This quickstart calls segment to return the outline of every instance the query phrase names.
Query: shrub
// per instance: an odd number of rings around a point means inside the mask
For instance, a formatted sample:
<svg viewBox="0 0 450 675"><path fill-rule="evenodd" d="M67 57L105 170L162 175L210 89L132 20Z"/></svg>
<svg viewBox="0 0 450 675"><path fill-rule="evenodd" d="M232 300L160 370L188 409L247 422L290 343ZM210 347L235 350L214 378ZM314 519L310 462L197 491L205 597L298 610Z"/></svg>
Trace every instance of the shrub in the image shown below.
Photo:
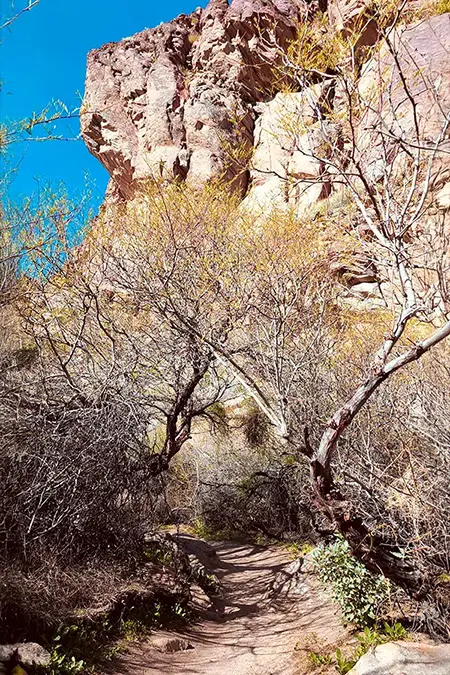
<svg viewBox="0 0 450 675"><path fill-rule="evenodd" d="M363 632L356 636L359 643L358 648L350 655L344 655L339 648L336 652L336 671L342 675L346 675L363 655L367 653L370 649L387 642L398 640L403 640L408 638L408 633L404 626L398 622L392 625L384 622L382 630L375 625L373 628L365 627Z"/></svg>
<svg viewBox="0 0 450 675"><path fill-rule="evenodd" d="M319 667L325 665L330 665L332 661L331 655L323 654L314 651L308 652L308 659L313 667Z"/></svg>
<svg viewBox="0 0 450 675"><path fill-rule="evenodd" d="M235 465L224 456L220 464L211 467L211 476L201 483L197 492L198 508L202 514L207 531L218 532L222 531L264 536L259 542L276 539L281 540L294 535L306 540L314 536L311 524L311 508L308 502L307 483L304 478L303 466L285 466L276 460L268 461L263 459L252 467L248 455L243 455L243 460L248 462L238 473Z"/></svg>
<svg viewBox="0 0 450 675"><path fill-rule="evenodd" d="M320 580L331 587L332 596L340 605L344 620L360 626L366 626L372 624L376 619L380 606L388 599L390 587L388 580L380 575L375 575L368 571L361 562L352 555L349 544L343 538L338 538L335 542L326 546L322 545L317 548L313 556Z"/></svg>
<svg viewBox="0 0 450 675"><path fill-rule="evenodd" d="M48 675L75 675L84 671L85 664L83 660L77 660L72 656L68 657L65 653L61 652L59 648L55 647L51 654L51 658L50 667L48 671Z"/></svg>

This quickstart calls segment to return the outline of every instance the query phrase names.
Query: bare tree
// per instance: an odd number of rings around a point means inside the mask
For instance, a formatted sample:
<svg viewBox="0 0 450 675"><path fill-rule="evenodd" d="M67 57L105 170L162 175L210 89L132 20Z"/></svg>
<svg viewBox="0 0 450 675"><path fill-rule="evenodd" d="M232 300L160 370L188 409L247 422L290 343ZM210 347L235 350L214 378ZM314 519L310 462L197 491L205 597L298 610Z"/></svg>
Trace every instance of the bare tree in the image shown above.
<svg viewBox="0 0 450 675"><path fill-rule="evenodd" d="M429 213L433 203L433 192L445 177L445 160L449 150L448 137L450 118L447 99L442 96L432 63L416 47L414 30L401 25L403 3L399 10L379 17L380 41L372 53L372 60L361 69L360 37L366 26L365 21L342 37L324 32L322 19L316 27L301 28L298 39L285 56L285 67L290 68L314 112L312 121L286 115L286 129L292 134L295 147L308 159L321 166L320 175L298 179L296 188L305 189L316 182L331 185L346 209L323 206L323 212L329 223L340 219L353 234L357 249L364 251L369 263L375 265L384 284L384 302L394 316L392 326L368 362L359 384L335 410L320 437L312 442L306 429L303 450L309 459L317 503L351 543L353 549L372 569L379 570L419 595L427 592L428 582L417 562L404 555L401 545L367 522L357 508L346 499L336 483L332 467L343 435L380 386L401 369L418 360L448 337L450 329L447 313L448 266L444 215L430 223ZM414 28L419 32L425 30L443 52L447 49L436 32L438 24L432 19ZM428 327L426 337L410 340L417 322ZM322 81L327 96L317 96L317 81ZM298 443L298 435L289 428L286 435Z"/></svg>
<svg viewBox="0 0 450 675"><path fill-rule="evenodd" d="M208 415L208 408L226 396L231 380L216 362L210 346L193 331L179 331L174 327L161 279L167 261L153 257L159 242L155 232L154 245L142 246L147 223L130 218L130 229L124 228L124 240L115 249L105 240L100 221L96 224L95 235L74 252L67 243L65 228L70 224L70 217L66 223L59 222L58 241L53 240L33 261L33 273L28 297L22 305L23 329L38 353L44 399L52 400L51 388L46 386L56 378L63 380L67 386L66 403L73 401L96 408L103 401L114 401L129 408L136 417L136 442L148 453L147 475L157 475L168 468L170 462L190 437L194 418ZM183 281L185 292L196 290L194 284L189 290L187 276ZM199 299L192 296L192 301L198 303Z"/></svg>
<svg viewBox="0 0 450 675"><path fill-rule="evenodd" d="M65 381L65 404L96 406L110 400L130 410L138 422L134 443L148 454L147 475L153 477L163 472L191 436L194 419L201 417L214 421L211 405L230 394L251 397L277 432L286 451L308 460L315 502L371 569L379 571L423 598L434 584L434 566L407 550L405 537L395 532L381 498L385 493L364 482L357 471L363 440L362 417L370 411L402 415L401 405L383 406L380 400L381 385L393 380L394 374L417 362L434 362L426 356L449 336L446 246L436 237L429 251L430 233L424 226L448 151L448 102L443 100L431 71L411 49L411 37L394 12L389 25L379 22L381 40L369 65L362 69L358 31L339 39L329 64L323 30L317 40L313 25L285 55L285 66L309 101L312 120L288 118L287 125L298 151L321 167L317 175L289 181L299 191L316 182L326 187L321 218L279 210L258 223L237 206L236 199L214 185L200 194L179 185L165 186L156 181L130 204L104 210L76 255L64 247L64 262L52 252L31 285L31 302L23 306L24 324L37 349L44 400L53 399L51 381ZM334 241L342 236L346 236L379 274L383 302L393 321L386 335L363 335L371 355L358 353L349 329L349 308L329 273ZM315 96L316 82L323 82L325 95ZM362 503L366 493L373 509L367 514ZM346 484L336 472L337 467L350 479ZM319 57L307 63L305 52ZM446 238L445 223L437 227ZM369 442L367 457L374 451Z"/></svg>
<svg viewBox="0 0 450 675"><path fill-rule="evenodd" d="M383 299L394 321L359 374L360 382L350 387L341 400L327 396L325 372L340 350L339 297L332 301L329 285L315 281L324 269L320 254L309 268L299 263L299 252L291 242L284 250L286 232L250 227L242 212L230 228L205 228L200 209L187 198L184 220L167 218L165 238L147 221L152 243L150 254L142 248L142 237L127 233L124 240L137 251L141 247L141 262L133 272L134 294L148 302L149 309L170 322L174 329L207 345L212 361L226 370L255 401L286 442L308 457L316 502L371 568L381 571L419 596L426 594L432 581L423 576L424 568L406 554L401 542L367 520L342 493L332 471L343 435L380 388L400 370L424 357L450 334L450 323L446 315L447 264L443 242L435 239L432 252L426 250L427 236L423 224L432 204L433 189L438 185L448 148L449 115L429 63L422 62L412 47L415 35L401 25L402 11L391 13L389 26L379 18L380 41L369 64L361 73L359 33L350 33L340 40L341 56L327 67L323 32L313 45L321 57L309 70L302 58L293 59L296 49L289 51L285 60L303 91L321 79L326 83L327 97L316 99L312 88L308 90L314 115L313 128L302 119L289 121L304 156L321 164L321 173L310 180L332 186L346 210L323 210L328 224L344 225L383 280ZM305 389L299 389L308 362L315 375L316 389L311 393L310 410L318 400L329 399L319 408L330 413L325 425L317 413L312 431L305 422L315 417L305 413ZM127 269L127 254L114 254L117 269ZM311 36L296 51L311 54ZM366 84L369 72L376 73L375 86ZM422 335L414 338L414 328L422 325ZM168 205L162 202L157 213L161 214ZM307 188L308 177L299 181ZM356 360L350 349L349 362Z"/></svg>
<svg viewBox="0 0 450 675"><path fill-rule="evenodd" d="M14 5L15 4L11 3L12 7L12 14L4 20L2 24L0 24L0 30L2 30L10 27L20 16L29 11L39 4L40 0L28 0L28 4L23 7L19 10L14 10Z"/></svg>

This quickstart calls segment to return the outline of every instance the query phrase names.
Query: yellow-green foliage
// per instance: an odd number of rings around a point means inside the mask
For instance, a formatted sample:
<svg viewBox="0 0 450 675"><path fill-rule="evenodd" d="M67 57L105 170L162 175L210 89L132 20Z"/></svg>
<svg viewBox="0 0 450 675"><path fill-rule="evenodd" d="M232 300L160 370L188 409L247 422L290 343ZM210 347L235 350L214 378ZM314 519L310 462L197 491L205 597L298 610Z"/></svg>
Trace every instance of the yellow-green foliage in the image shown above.
<svg viewBox="0 0 450 675"><path fill-rule="evenodd" d="M190 45L193 45L199 38L199 33L195 32L191 32L193 33L189 33L188 37L188 41Z"/></svg>
<svg viewBox="0 0 450 675"><path fill-rule="evenodd" d="M330 665L332 663L332 659L331 655L327 654L322 654L318 652L312 651L308 653L308 658L311 664L314 668L322 666Z"/></svg>
<svg viewBox="0 0 450 675"><path fill-rule="evenodd" d="M330 72L339 72L349 78L357 76L359 67L369 59L371 48L364 46L363 38L368 26L374 22L382 31L400 21L411 21L418 15L407 8L399 12L401 3L397 0L373 0L366 8L347 25L340 30L331 25L326 14L318 14L312 22L306 22L299 27L296 37L291 43L288 52L289 59L296 71L300 70L305 74ZM419 13L428 15L439 14L450 11L450 0L436 0Z"/></svg>
<svg viewBox="0 0 450 675"><path fill-rule="evenodd" d="M433 7L435 14L440 15L438 14L450 13L450 0L438 0Z"/></svg>
<svg viewBox="0 0 450 675"><path fill-rule="evenodd" d="M420 19L429 18L433 16L441 15L446 13L450 13L450 0L433 0L427 4L416 12L415 17L416 19Z"/></svg>
<svg viewBox="0 0 450 675"><path fill-rule="evenodd" d="M323 643L315 633L306 634L295 646L293 650L305 653L310 665L310 671L316 672L316 669L334 663L336 671L341 675L346 675L353 667L358 660L372 648L387 642L408 639L409 635L405 628L398 622L391 625L385 622L381 628L377 624L371 628L367 627L356 636L359 646L350 652L348 648L344 651L338 648L334 653L327 644Z"/></svg>
<svg viewBox="0 0 450 675"><path fill-rule="evenodd" d="M10 132L7 126L2 124L0 126L0 154L4 152L9 144L10 142Z"/></svg>
<svg viewBox="0 0 450 675"><path fill-rule="evenodd" d="M348 38L344 37L337 31L332 29L327 16L321 14L316 17L313 22L300 24L296 37L291 43L288 50L289 60L297 67L305 72L317 71L321 73L331 70L335 70L344 60L352 43Z"/></svg>
<svg viewBox="0 0 450 675"><path fill-rule="evenodd" d="M246 309L249 296L261 291L261 284L271 285L278 278L289 276L306 279L311 294L316 283L322 285L328 266L329 248L336 235L332 224L325 229L322 223L309 220L301 221L292 213L274 213L256 227L253 217L239 209L239 200L219 185L209 185L198 191L179 185L152 184L140 197L129 204L119 215L121 230L115 234L119 258L133 260L141 275L139 283L147 283L146 275L164 278L173 266L169 287L160 291L175 293L178 287L200 310L199 319L219 324L222 310L238 319ZM92 247L92 257L95 261L95 252L100 246L110 247L111 219L97 225L86 247ZM142 302L135 318L127 317L127 321L139 322L145 308Z"/></svg>
<svg viewBox="0 0 450 675"><path fill-rule="evenodd" d="M378 25L383 27L389 25L395 18L395 10L398 5L398 0L375 0L372 4L344 30L338 30L330 24L328 16L324 14L318 14L312 22L307 22L299 26L296 37L291 43L288 50L288 58L295 68L308 73L337 71L344 72L349 76L356 74L357 66L367 59L366 49L362 49L360 45L361 39L369 23L375 20Z"/></svg>
<svg viewBox="0 0 450 675"><path fill-rule="evenodd" d="M305 556L309 553L315 549L315 546L308 542L304 542L303 544L295 543L297 542L292 542L285 547L287 551L294 560L300 557Z"/></svg>
<svg viewBox="0 0 450 675"><path fill-rule="evenodd" d="M445 584L450 584L450 574L444 573L443 573L437 578L438 583Z"/></svg>
<svg viewBox="0 0 450 675"><path fill-rule="evenodd" d="M209 540L214 538L214 534L200 517L196 517L193 522L189 528L195 536L201 539Z"/></svg>
<svg viewBox="0 0 450 675"><path fill-rule="evenodd" d="M138 619L129 619L122 621L120 631L121 635L125 641L130 642L138 641L145 637L148 632L148 626L146 626L144 622Z"/></svg>

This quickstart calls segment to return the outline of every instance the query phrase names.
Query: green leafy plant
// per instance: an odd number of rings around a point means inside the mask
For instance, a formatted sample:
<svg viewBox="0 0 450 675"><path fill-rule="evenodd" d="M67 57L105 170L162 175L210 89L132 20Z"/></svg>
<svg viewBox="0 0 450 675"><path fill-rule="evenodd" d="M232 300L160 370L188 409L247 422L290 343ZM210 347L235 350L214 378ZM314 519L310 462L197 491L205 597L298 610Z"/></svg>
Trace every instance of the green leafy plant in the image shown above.
<svg viewBox="0 0 450 675"><path fill-rule="evenodd" d="M206 523L198 516L194 521L191 526L192 533L197 537L203 539L211 539L212 534Z"/></svg>
<svg viewBox="0 0 450 675"><path fill-rule="evenodd" d="M387 622L384 622L383 627L383 631L387 639L383 641L388 641L390 640L395 641L400 640L404 640L409 638L408 632L405 628L401 623L397 622L390 626Z"/></svg>
<svg viewBox="0 0 450 675"><path fill-rule="evenodd" d="M437 581L440 583L444 583L445 584L450 583L450 574L444 573L443 573L438 577Z"/></svg>
<svg viewBox="0 0 450 675"><path fill-rule="evenodd" d="M265 534L261 533L258 533L254 539L255 544L259 546L267 546L274 545L275 541L275 540Z"/></svg>
<svg viewBox="0 0 450 675"><path fill-rule="evenodd" d="M218 578L215 574L211 573L206 575L203 581L203 589L214 595L220 593L220 583Z"/></svg>
<svg viewBox="0 0 450 675"><path fill-rule="evenodd" d="M156 547L144 551L144 556L147 561L152 562L166 566L173 565L174 559L173 552L162 548Z"/></svg>
<svg viewBox="0 0 450 675"><path fill-rule="evenodd" d="M390 588L389 582L384 576L371 574L362 563L353 556L349 544L341 537L331 544L319 546L313 554L313 557L320 581L330 587L333 598L340 604L344 620L361 627L373 625L376 620L381 605L388 599Z"/></svg>
<svg viewBox="0 0 450 675"><path fill-rule="evenodd" d="M175 603L175 604L172 608L173 615L177 618L179 619L183 619L183 620L188 618L188 613L186 608L183 604L179 603Z"/></svg>
<svg viewBox="0 0 450 675"><path fill-rule="evenodd" d="M294 543L291 543L286 546L286 550L289 554L292 559L295 559L301 556L301 551L299 546L297 543L293 542Z"/></svg>
<svg viewBox="0 0 450 675"><path fill-rule="evenodd" d="M84 671L85 665L84 660L80 659L79 660L72 656L66 655L59 644L51 651L51 659L49 668L47 671L48 675L75 675Z"/></svg>
<svg viewBox="0 0 450 675"><path fill-rule="evenodd" d="M404 639L408 639L408 633L404 626L398 622L391 625L384 621L382 630L376 625L371 628L366 626L360 634L356 636L359 643L358 647L352 655L348 657L344 656L339 648L336 652L336 670L340 673L345 675L355 664L358 660L372 648L384 643L391 641Z"/></svg>
<svg viewBox="0 0 450 675"><path fill-rule="evenodd" d="M304 556L314 550L315 546L307 542L301 543L293 542L285 546L286 550L294 560L299 557Z"/></svg>
<svg viewBox="0 0 450 675"><path fill-rule="evenodd" d="M147 626L141 621L137 619L128 619L121 622L120 632L123 638L128 642L133 642L142 639L148 631Z"/></svg>
<svg viewBox="0 0 450 675"><path fill-rule="evenodd" d="M126 649L126 644L143 639L151 629L169 623L184 621L190 619L188 611L182 602L174 602L166 605L158 601L154 601L141 606L132 606L127 608L120 618L114 618L105 614L101 615L95 622L89 621L85 622L80 616L80 622L68 625L61 625L56 633L49 637L49 650L51 654L51 663L49 667L39 672L46 675L75 675L79 673L98 673L97 667L109 662Z"/></svg>
<svg viewBox="0 0 450 675"><path fill-rule="evenodd" d="M308 542L304 542L301 547L301 555L304 556L308 555L310 553L315 550L315 545L312 544Z"/></svg>
<svg viewBox="0 0 450 675"><path fill-rule="evenodd" d="M357 649L355 653L355 658L357 659L364 655L369 649L378 645L386 641L385 637L381 635L379 631L377 625L373 628L365 627L362 633L356 636L359 643L359 647Z"/></svg>
<svg viewBox="0 0 450 675"><path fill-rule="evenodd" d="M314 651L310 651L307 656L312 666L317 667L324 665L330 665L332 661L331 655L323 654Z"/></svg>
<svg viewBox="0 0 450 675"><path fill-rule="evenodd" d="M335 668L340 675L345 675L353 668L356 663L356 658L347 658L340 649L337 649L336 654L336 664Z"/></svg>

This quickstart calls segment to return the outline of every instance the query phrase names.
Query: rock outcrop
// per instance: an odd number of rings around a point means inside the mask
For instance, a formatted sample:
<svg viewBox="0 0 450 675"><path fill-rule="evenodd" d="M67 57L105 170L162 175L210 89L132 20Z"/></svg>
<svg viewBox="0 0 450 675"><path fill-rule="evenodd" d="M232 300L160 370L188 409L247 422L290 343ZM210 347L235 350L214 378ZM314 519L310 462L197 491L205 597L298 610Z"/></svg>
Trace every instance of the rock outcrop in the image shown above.
<svg viewBox="0 0 450 675"><path fill-rule="evenodd" d="M415 186L415 195L408 205L411 219L422 198L426 207L416 212L420 215L412 221L408 235L413 246L416 263L416 288L423 297L441 283L436 274L437 263L447 270L449 263L448 238L450 234L450 138L449 129L450 93L450 13L445 13L413 24L400 26L390 33L389 42L382 42L375 56L364 66L359 83L360 94L366 105L366 112L357 129L357 145L360 162L372 185L382 185L383 181L404 186L403 209L407 208L407 192L413 184L413 167L409 150L421 148L423 168ZM433 304L441 310L448 311L437 294Z"/></svg>
<svg viewBox="0 0 450 675"><path fill-rule="evenodd" d="M373 45L377 41L379 34L379 30L376 21L369 16L374 2L370 0L329 0L328 11L330 22L336 29L344 34L351 30L358 28L361 32L360 45Z"/></svg>
<svg viewBox="0 0 450 675"><path fill-rule="evenodd" d="M349 675L417 675L448 675L450 671L450 645L446 644L440 645L435 645L416 643L399 642L380 645L363 656L349 673Z"/></svg>
<svg viewBox="0 0 450 675"><path fill-rule="evenodd" d="M378 178L377 173L386 169L386 162L397 160L393 137L402 137L411 142L420 140L426 148L434 144L442 134L442 141L434 164L450 166L448 155L450 140L446 143L448 136L448 122L446 115L450 107L450 14L444 14L407 26L400 27L389 37L389 45L383 42L378 53L364 66L360 80L359 89L364 100L368 102L367 113L359 125L358 144L365 154L372 159L374 180ZM379 133L381 118L392 139ZM371 155L366 151L366 147L372 147Z"/></svg>
<svg viewBox="0 0 450 675"><path fill-rule="evenodd" d="M316 108L326 96L326 87L319 84L299 92L289 93L278 93L272 101L258 104L255 109L259 114L255 124L254 141L254 150L250 166L251 188L245 202L246 207L251 209L256 215L258 211L265 212L268 206L280 208L294 206L300 209L304 209L330 194L330 184L327 178L323 177L324 165L320 158L324 135L323 125L317 123ZM327 130L330 138L333 134L333 125L328 125Z"/></svg>
<svg viewBox="0 0 450 675"><path fill-rule="evenodd" d="M332 193L330 179L320 159L321 149L338 137L339 129L331 123L318 122L318 111L323 103L330 104L329 92L335 87L331 81L292 93L281 93L288 77L279 67L283 49L294 35L298 22L310 21L324 5L317 0L232 0L211 0L206 9L180 16L171 22L95 50L89 54L85 96L81 116L83 137L89 149L105 166L111 177L110 195L129 200L142 182L153 178L182 179L198 187L216 176L234 180L251 208L266 209L267 205L295 205L303 209ZM439 104L447 105L450 98L449 58L450 15L442 15L401 30L393 40L401 40L399 52L402 65L411 73L411 88L418 101L418 114L432 136L441 111L433 98L435 91L420 91L425 81L439 82ZM338 31L346 31L369 10L367 0L329 0L328 7L329 22ZM376 56L364 66L360 87L363 94L382 87L392 71L392 58L385 44ZM403 94L393 83L394 98L386 97L384 101L397 111L399 106L405 107L404 132L411 132L412 113L402 101L393 100ZM441 180L441 190L435 201L440 208L447 208L448 188ZM374 144L369 132L358 141L362 146ZM363 119L362 129L370 129L375 120ZM373 162L375 172L381 164L375 152Z"/></svg>
<svg viewBox="0 0 450 675"><path fill-rule="evenodd" d="M407 182L408 141L431 146L442 132L441 146L436 154L427 197L427 211L420 223L422 269L429 270L437 267L427 253L427 237L437 241L440 227L444 234L441 258L446 260L450 213L450 155L445 116L450 107L450 13L400 25L389 33L390 47L384 40L374 46L366 65L362 64L358 88L359 102L349 123L348 97L343 90L342 80L331 71L325 76L317 75L315 85L301 87L301 79L289 80L289 68L282 65L286 48L301 24L312 21L319 11L328 11L329 27L345 35L356 26L364 26L360 44L371 45L380 37L378 27L370 18L369 0L212 0L206 8L89 53L85 96L81 116L83 137L90 151L100 160L112 176L106 202L132 200L141 186L151 179L181 180L197 188L218 177L228 180L242 194L244 207L257 217L274 209L295 209L298 215L345 218L344 182L338 168L352 155L353 167L362 167L372 188L388 177L392 185L402 173ZM389 306L392 300L383 289L386 273L378 274L376 255L371 250L369 257L356 248L343 267L336 242L335 276L349 289L348 302L352 305ZM434 273L423 272L420 279L424 294L435 284ZM355 212L350 226L365 240L363 219ZM424 4L424 0L409 0L406 20L412 20L412 12Z"/></svg>
<svg viewBox="0 0 450 675"><path fill-rule="evenodd" d="M233 0L229 6L227 0L212 0L203 12L200 8L190 16L182 15L171 22L93 51L89 54L85 94L81 117L83 137L89 149L110 173L116 195L126 199L131 198L138 183L153 177L182 178L197 186L216 176L234 177L242 190L246 185L246 166L234 155L244 156L253 145L254 103L272 99L275 88L283 85L276 67L282 49L294 34L297 22L306 20L319 8L319 3L302 0Z"/></svg>

